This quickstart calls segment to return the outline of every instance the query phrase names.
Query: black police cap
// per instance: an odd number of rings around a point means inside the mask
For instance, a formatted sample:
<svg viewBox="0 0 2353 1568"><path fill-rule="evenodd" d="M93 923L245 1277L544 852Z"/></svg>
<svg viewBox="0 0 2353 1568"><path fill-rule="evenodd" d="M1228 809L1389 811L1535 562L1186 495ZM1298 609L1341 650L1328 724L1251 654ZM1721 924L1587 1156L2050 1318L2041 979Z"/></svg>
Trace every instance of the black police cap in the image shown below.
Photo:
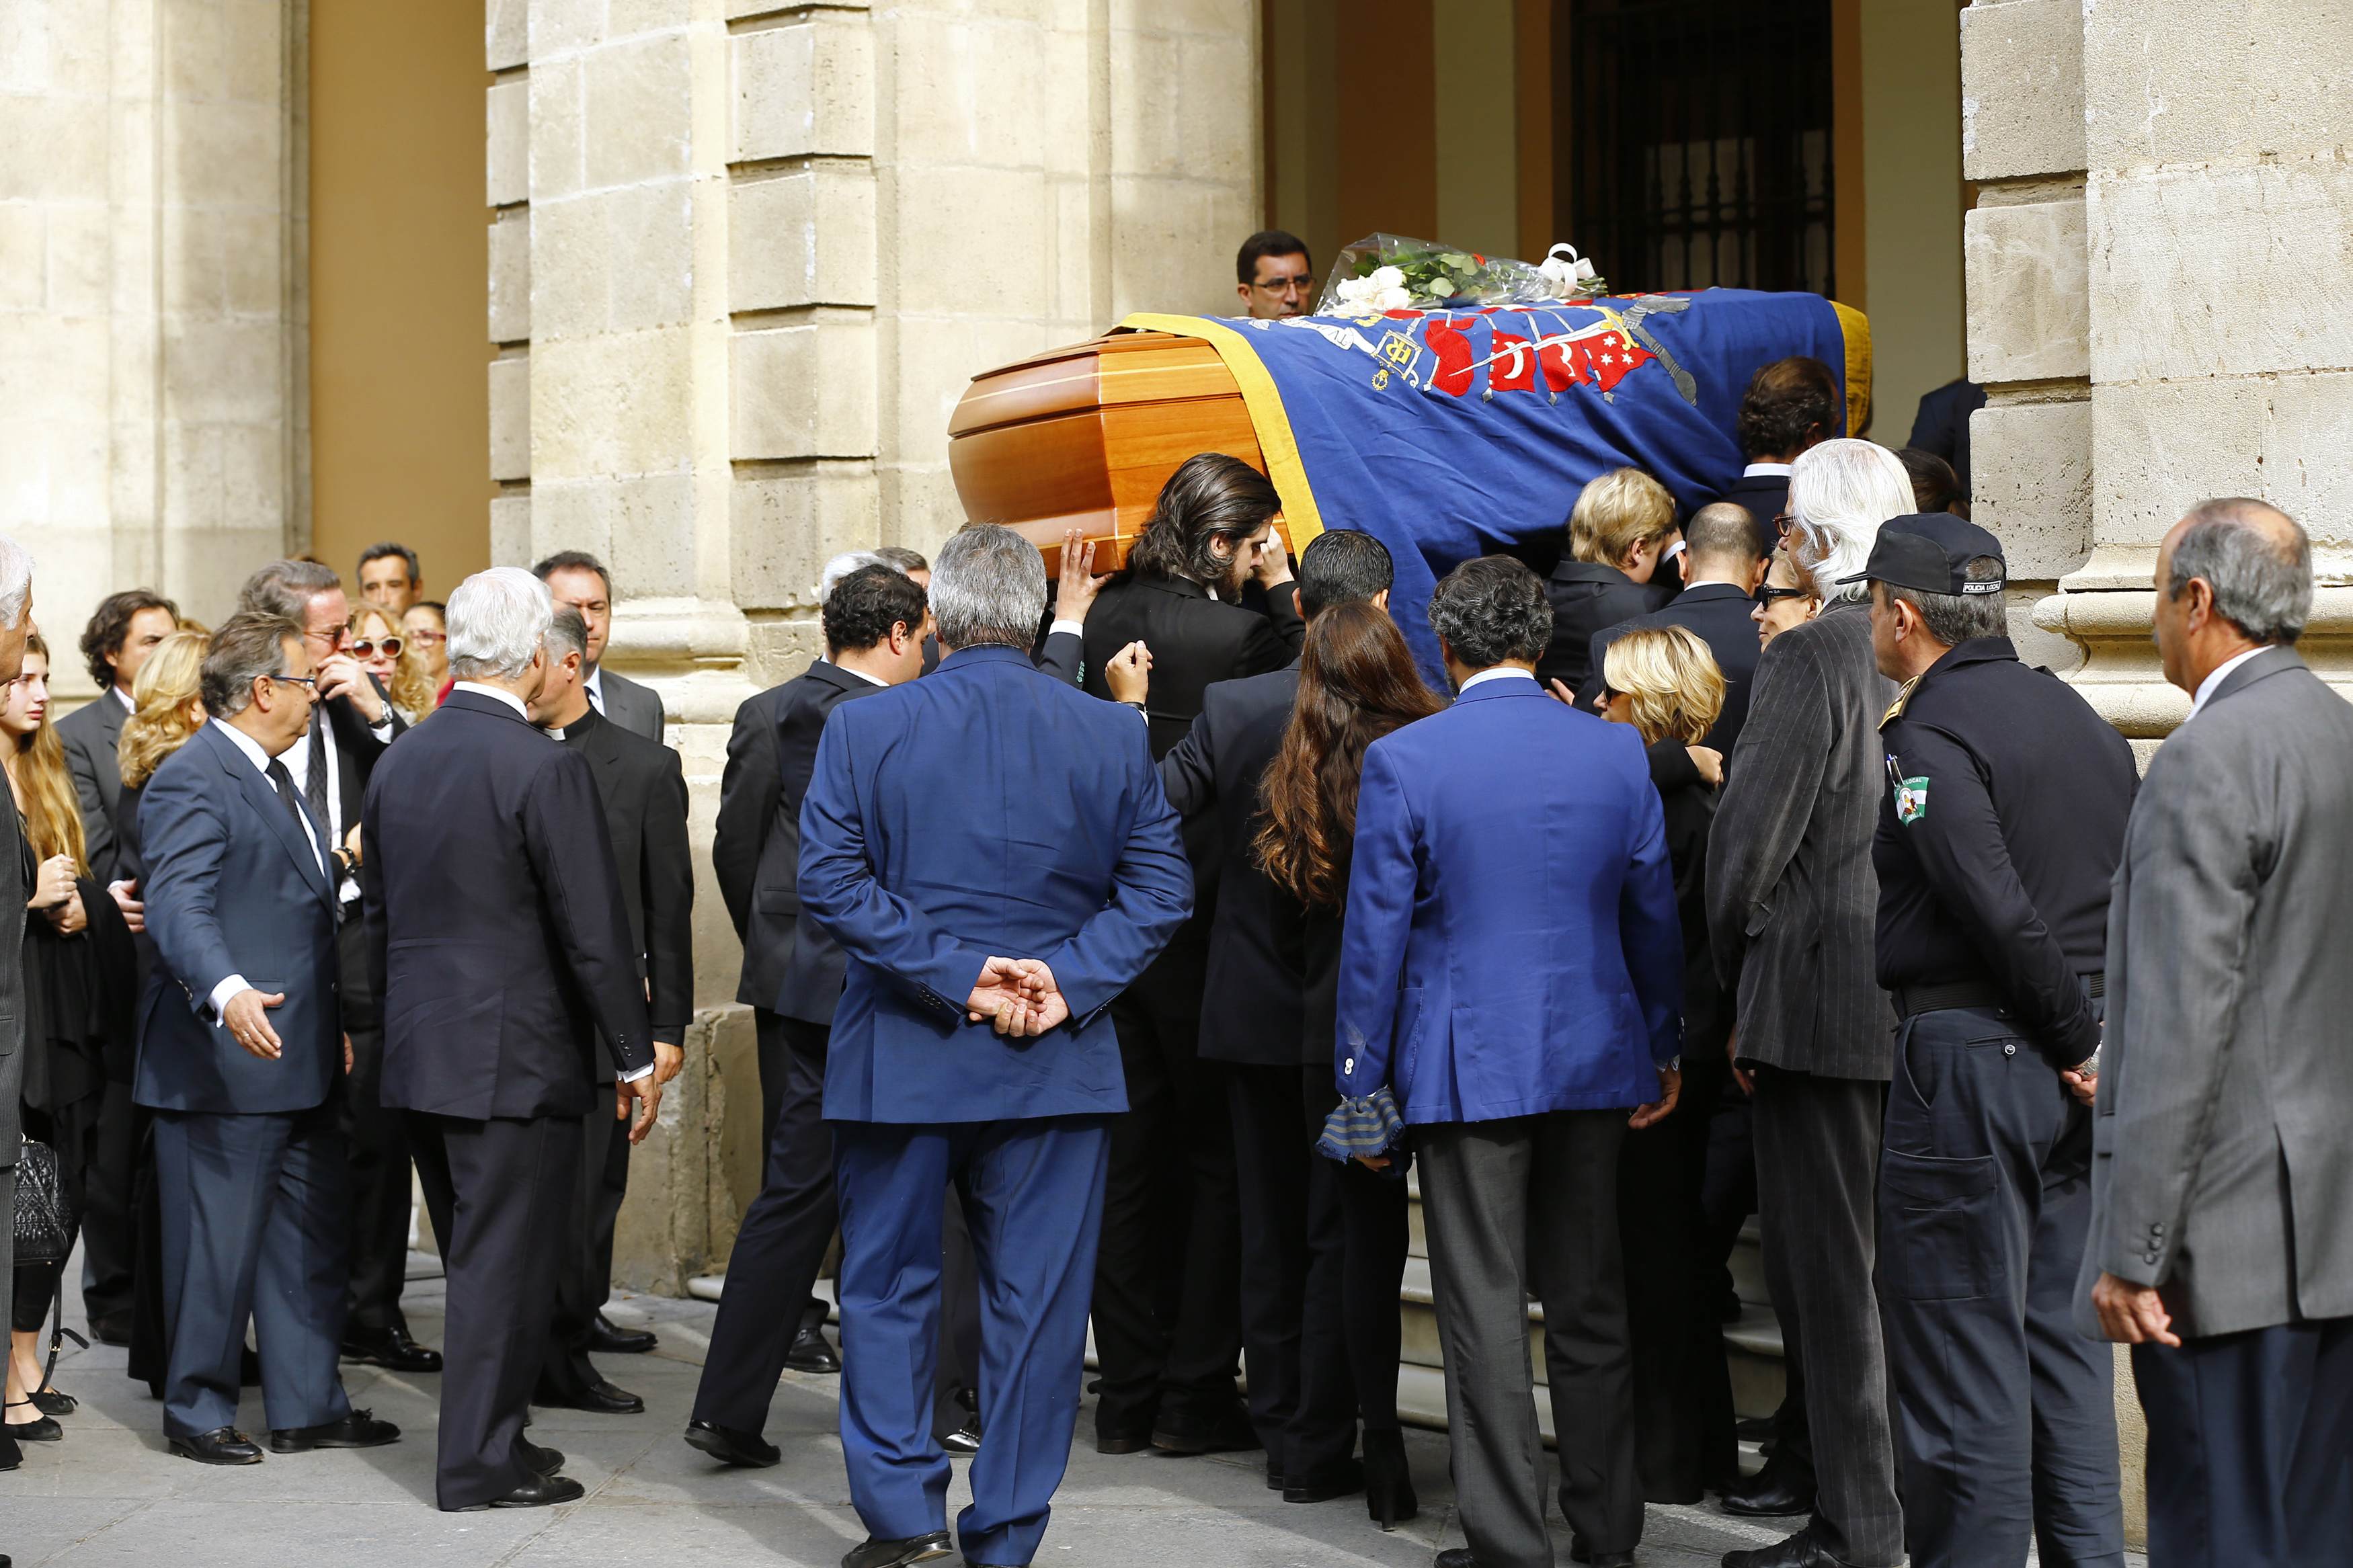
<svg viewBox="0 0 2353 1568"><path fill-rule="evenodd" d="M1882 525L1863 572L1838 580L1841 584L1875 581L1920 592L1956 595L2000 594L2006 583L2006 563L2000 541L1987 530L1947 512L1903 515L1889 520ZM1966 576L1968 563L1984 556L2004 563L2003 576L1975 582Z"/></svg>

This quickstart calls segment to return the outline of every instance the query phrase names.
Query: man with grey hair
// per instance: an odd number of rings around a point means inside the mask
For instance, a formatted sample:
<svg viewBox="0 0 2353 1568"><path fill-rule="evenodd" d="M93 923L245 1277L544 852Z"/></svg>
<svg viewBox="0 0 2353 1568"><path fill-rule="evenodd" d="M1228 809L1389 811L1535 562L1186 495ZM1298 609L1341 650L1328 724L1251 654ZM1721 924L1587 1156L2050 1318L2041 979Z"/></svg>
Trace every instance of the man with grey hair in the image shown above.
<svg viewBox="0 0 2353 1568"><path fill-rule="evenodd" d="M2235 498L2201 502L2168 533L2156 556L2155 634L2166 679L2193 697L2189 720L2156 752L2132 812L2107 929L2109 1026L2095 1117L2092 1234L2083 1269L2079 1324L2130 1346L2147 1426L2151 1568L2226 1562L2302 1565L2342 1562L2353 1531L2353 1050L2347 1047L2353 985L2343 934L2353 926L2353 710L2295 652L2313 602L2310 543L2297 522L2263 501Z"/></svg>
<svg viewBox="0 0 2353 1568"><path fill-rule="evenodd" d="M890 1568L946 1555L947 1457L934 1433L931 1362L938 1328L944 1191L962 1188L981 1279L984 1442L969 1473L974 1501L958 1521L964 1559L972 1564L1027 1564L1036 1553L1070 1448L1078 1404L1106 1158L1106 1120L1127 1107L1117 1039L1105 1009L1168 942L1191 908L1191 879L1171 812L1134 717L1040 674L1027 656L1046 601L1043 563L1034 546L1007 529L981 525L950 538L936 562L930 600L945 655L936 674L835 706L827 721L802 808L799 892L805 912L843 949L848 968L828 1047L824 1113L833 1131L844 1247L839 1289L847 1343L840 1427L852 1500L871 1538L843 1558L845 1568Z"/></svg>
<svg viewBox="0 0 2353 1568"><path fill-rule="evenodd" d="M20 1098L26 1055L22 1048L26 1012L21 952L26 899L30 896L23 861L24 843L16 812L0 812L0 1216L13 1215L16 1178L22 1143ZM11 537L0 536L0 681L14 681L20 673L26 644L36 629L31 611L33 560ZM13 1275L13 1225L0 1225L0 1322L11 1321ZM0 1471L16 1468L22 1460L16 1441L0 1432Z"/></svg>
<svg viewBox="0 0 2353 1568"><path fill-rule="evenodd" d="M2097 1067L2109 894L2137 778L2129 745L2067 682L2021 663L2007 636L2002 547L1990 532L1947 513L1899 516L1882 525L1862 577L1873 585L1872 634L1880 672L1905 685L1879 728L1887 767L1873 856L1878 879L1875 973L1899 1015L1878 1173L1878 1284L1894 1401L1905 1544L1915 1568L2022 1563L2033 1542L2046 1563L2121 1565L2124 1546L2110 1352L2072 1330L2072 1295L2091 1219L2092 1125L2087 1105Z"/></svg>
<svg viewBox="0 0 2353 1568"><path fill-rule="evenodd" d="M522 1436L529 1398L541 1372L588 1110L601 1101L621 1115L637 1100L629 1137L642 1142L660 1100L646 994L594 771L586 755L550 741L531 721L545 689L553 602L543 583L511 566L474 574L447 601L453 695L377 767L364 805L365 934L370 970L387 1000L383 1100L406 1112L420 1182L446 1262L448 1309L436 1490L442 1509L543 1506L577 1500L584 1489L558 1474L564 1457ZM607 1102L595 1082L608 1076L618 1086ZM610 1073L591 1068L601 1038Z"/></svg>

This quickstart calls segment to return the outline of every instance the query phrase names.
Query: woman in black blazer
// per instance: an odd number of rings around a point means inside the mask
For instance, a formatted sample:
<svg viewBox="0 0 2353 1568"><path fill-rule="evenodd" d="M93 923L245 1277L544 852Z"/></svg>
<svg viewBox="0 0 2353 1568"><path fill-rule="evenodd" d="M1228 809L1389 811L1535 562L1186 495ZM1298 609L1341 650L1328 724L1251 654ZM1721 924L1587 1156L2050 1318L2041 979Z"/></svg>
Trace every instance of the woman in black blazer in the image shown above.
<svg viewBox="0 0 2353 1568"><path fill-rule="evenodd" d="M1299 902L1306 1052L1317 1064L1303 1070L1326 1110L1340 1103L1334 1068L1337 982L1357 793L1366 749L1375 741L1445 706L1422 682L1405 642L1385 607L1366 602L1335 605L1320 613L1307 633L1294 712L1263 784L1265 820L1255 847L1267 875ZM1342 1331L1356 1384L1368 1512L1387 1529L1418 1511L1395 1408L1400 1348L1399 1290L1410 1243L1403 1158L1381 1171L1317 1159L1314 1173L1331 1181L1343 1227Z"/></svg>
<svg viewBox="0 0 2353 1568"><path fill-rule="evenodd" d="M1658 480L1637 469L1622 467L1589 481L1581 491L1567 523L1568 553L1555 568L1545 587L1554 613L1554 635L1535 669L1540 683L1558 679L1573 691L1583 688L1589 673L1590 641L1594 634L1661 607L1672 596L1679 583L1667 557L1680 532L1674 500Z"/></svg>
<svg viewBox="0 0 2353 1568"><path fill-rule="evenodd" d="M1633 1378L1638 1472L1650 1502L1694 1502L1738 1479L1735 1420L1725 1348L1714 1307L1720 1295L1718 1263L1710 1251L1702 1198L1708 1153L1709 1112L1719 1101L1729 1069L1725 1048L1732 1019L1709 948L1704 878L1716 791L1693 770L1670 780L1656 773L1684 945L1684 1084L1677 1112L1624 1140L1619 1186ZM1723 703L1725 682L1706 644L1685 627L1638 627L1611 642L1605 656L1601 710L1606 719L1637 728L1646 746L1696 744L1714 723Z"/></svg>

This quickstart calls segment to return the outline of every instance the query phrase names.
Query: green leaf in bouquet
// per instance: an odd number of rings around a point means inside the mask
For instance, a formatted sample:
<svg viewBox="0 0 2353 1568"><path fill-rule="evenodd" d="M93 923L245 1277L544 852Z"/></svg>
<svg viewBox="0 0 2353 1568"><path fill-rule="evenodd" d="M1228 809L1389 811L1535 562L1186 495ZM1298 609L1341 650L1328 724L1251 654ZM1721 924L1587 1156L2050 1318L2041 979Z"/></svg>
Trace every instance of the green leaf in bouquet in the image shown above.
<svg viewBox="0 0 2353 1568"><path fill-rule="evenodd" d="M1439 258L1441 264L1451 273L1458 274L1471 270L1474 265L1471 257L1461 253L1447 253Z"/></svg>

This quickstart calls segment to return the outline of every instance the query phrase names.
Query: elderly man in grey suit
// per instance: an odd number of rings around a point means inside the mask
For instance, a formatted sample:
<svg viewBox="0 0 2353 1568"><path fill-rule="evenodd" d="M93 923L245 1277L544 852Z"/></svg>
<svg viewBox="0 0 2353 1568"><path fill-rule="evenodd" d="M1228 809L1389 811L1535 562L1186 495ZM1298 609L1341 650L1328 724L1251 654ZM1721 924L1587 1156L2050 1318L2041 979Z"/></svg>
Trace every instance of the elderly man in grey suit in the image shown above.
<svg viewBox="0 0 2353 1568"><path fill-rule="evenodd" d="M31 869L16 811L0 811L0 1323L9 1321L14 1271L12 1223L16 1172L22 1142L19 1105L22 1085L25 1001L21 951ZM35 628L31 612L32 559L14 540L0 535L0 682L13 681L19 675L26 640ZM22 1458L16 1440L0 1433L0 1472L17 1468ZM8 1410L3 1418L12 1423L28 1423L43 1417L26 1400L27 1408Z"/></svg>
<svg viewBox="0 0 2353 1568"><path fill-rule="evenodd" d="M2259 500L2203 501L2168 533L2157 558L2155 628L2166 679L2195 697L2189 720L2157 752L2135 804L2112 900L2107 943L2110 1012L2094 1118L2094 1218L2084 1271L2082 1327L2133 1347L2134 1375L2147 1420L2150 1568L2319 1568L2353 1552L2353 972L2342 945L2353 921L2353 710L2294 651L2313 604L2309 542L2295 521Z"/></svg>

